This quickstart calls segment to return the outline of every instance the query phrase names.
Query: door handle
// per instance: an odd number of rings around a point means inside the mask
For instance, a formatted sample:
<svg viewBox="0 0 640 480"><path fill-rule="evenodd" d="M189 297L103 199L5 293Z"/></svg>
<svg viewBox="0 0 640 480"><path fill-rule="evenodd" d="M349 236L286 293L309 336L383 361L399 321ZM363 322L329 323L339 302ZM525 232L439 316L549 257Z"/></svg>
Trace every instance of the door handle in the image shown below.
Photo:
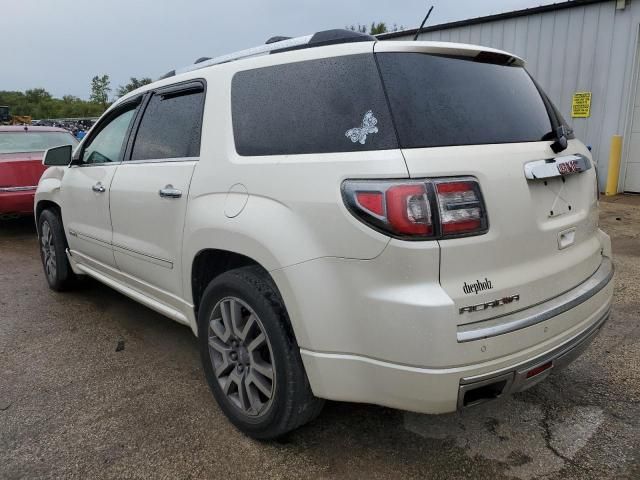
<svg viewBox="0 0 640 480"><path fill-rule="evenodd" d="M182 194L182 191L178 189L175 189L170 183L163 188L159 190L159 196L165 198L181 198Z"/></svg>
<svg viewBox="0 0 640 480"><path fill-rule="evenodd" d="M95 192L100 193L104 193L106 190L104 186L103 186L101 182L99 182L92 186L92 190Z"/></svg>

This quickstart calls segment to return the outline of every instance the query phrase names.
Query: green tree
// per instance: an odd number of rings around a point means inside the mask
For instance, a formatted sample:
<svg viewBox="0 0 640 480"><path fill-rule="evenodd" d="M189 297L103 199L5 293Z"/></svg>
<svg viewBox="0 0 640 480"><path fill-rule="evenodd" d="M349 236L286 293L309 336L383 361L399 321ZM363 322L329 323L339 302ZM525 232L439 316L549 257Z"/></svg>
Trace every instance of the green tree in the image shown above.
<svg viewBox="0 0 640 480"><path fill-rule="evenodd" d="M367 27L364 25L362 25L358 24L357 26L351 25L346 27L346 29L359 32L360 33L367 33Z"/></svg>
<svg viewBox="0 0 640 480"><path fill-rule="evenodd" d="M116 94L119 98L134 90L148 84L152 83L152 79L147 77L139 79L135 77L130 77L130 81L126 85L122 85L117 88Z"/></svg>
<svg viewBox="0 0 640 480"><path fill-rule="evenodd" d="M374 21L371 25L370 32L369 32L371 35L375 35L384 33L388 32L386 24L384 22L380 22L376 24Z"/></svg>
<svg viewBox="0 0 640 480"><path fill-rule="evenodd" d="M42 88L36 88L30 89L25 91L25 96L27 101L35 103L45 103L51 100L52 97L49 92Z"/></svg>
<svg viewBox="0 0 640 480"><path fill-rule="evenodd" d="M347 29L361 33L367 33L371 35L376 35L389 32L394 32L405 29L402 25L398 27L395 23L390 30L385 22L372 22L371 26L368 28L364 25L359 24L355 25L351 25L346 27Z"/></svg>
<svg viewBox="0 0 640 480"><path fill-rule="evenodd" d="M34 113L28 114L33 117L38 118L53 116L55 113L55 105L49 92L42 88L35 88L24 91L24 103L30 106L30 110Z"/></svg>
<svg viewBox="0 0 640 480"><path fill-rule="evenodd" d="M79 102L81 102L81 99L75 96L71 95L65 95L62 97L62 101L67 105Z"/></svg>
<svg viewBox="0 0 640 480"><path fill-rule="evenodd" d="M91 90L90 101L101 105L105 109L107 108L108 104L109 93L111 92L110 81L109 75L103 73L102 77L97 75L92 78L91 85Z"/></svg>

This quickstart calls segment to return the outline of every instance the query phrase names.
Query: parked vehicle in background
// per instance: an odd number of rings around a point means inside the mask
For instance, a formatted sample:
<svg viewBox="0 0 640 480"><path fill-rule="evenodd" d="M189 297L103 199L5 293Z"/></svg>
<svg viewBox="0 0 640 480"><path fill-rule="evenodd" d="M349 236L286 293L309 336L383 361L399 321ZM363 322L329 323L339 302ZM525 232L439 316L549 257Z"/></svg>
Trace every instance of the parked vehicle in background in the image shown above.
<svg viewBox="0 0 640 480"><path fill-rule="evenodd" d="M43 126L61 128L71 132L80 141L86 133L90 129L97 119L98 118L59 118L57 119L36 119L32 120L31 125L38 126Z"/></svg>
<svg viewBox="0 0 640 480"><path fill-rule="evenodd" d="M7 125L31 125L32 121L32 117L27 115L23 115L19 116L10 114L10 108L7 106L0 106L0 126Z"/></svg>
<svg viewBox="0 0 640 480"><path fill-rule="evenodd" d="M59 128L18 126L0 126L0 218L12 218L21 215L33 215L34 197L39 179L46 168L41 164L44 151L54 146L67 145L75 147L79 142L67 131Z"/></svg>
<svg viewBox="0 0 640 480"><path fill-rule="evenodd" d="M4 123L8 123L11 119L10 112L10 110L8 106L0 106L0 125Z"/></svg>
<svg viewBox="0 0 640 480"><path fill-rule="evenodd" d="M46 171L38 187L36 211L43 264L49 286L56 291L70 287L75 274L89 275L192 329L196 333L207 381L222 410L239 429L256 438L275 438L315 418L325 399L372 403L425 413L450 412L528 388L577 357L608 319L613 289L610 239L598 227L596 178L591 155L514 55L489 48L437 42L383 42L350 31L328 31L297 39L288 39L193 65L122 97L98 121L72 159L69 146L48 150L44 163L57 166Z"/></svg>

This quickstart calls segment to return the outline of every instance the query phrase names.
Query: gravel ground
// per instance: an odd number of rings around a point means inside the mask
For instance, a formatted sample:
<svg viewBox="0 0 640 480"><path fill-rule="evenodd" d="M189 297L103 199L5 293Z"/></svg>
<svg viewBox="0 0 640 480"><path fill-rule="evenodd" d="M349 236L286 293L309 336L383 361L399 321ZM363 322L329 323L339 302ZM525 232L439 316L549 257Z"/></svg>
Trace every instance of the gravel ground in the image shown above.
<svg viewBox="0 0 640 480"><path fill-rule="evenodd" d="M260 443L242 436L226 421L208 391L199 362L195 340L188 328L178 325L93 281L85 281L79 290L61 295L49 291L41 270L32 219L0 223L0 478L330 478L531 479L535 478L562 479L640 478L640 211L640 197L618 197L601 203L601 226L612 236L617 270L615 304L612 317L587 352L570 367L524 393L459 414L439 416L419 415L373 406L329 402L319 419L276 443Z"/></svg>

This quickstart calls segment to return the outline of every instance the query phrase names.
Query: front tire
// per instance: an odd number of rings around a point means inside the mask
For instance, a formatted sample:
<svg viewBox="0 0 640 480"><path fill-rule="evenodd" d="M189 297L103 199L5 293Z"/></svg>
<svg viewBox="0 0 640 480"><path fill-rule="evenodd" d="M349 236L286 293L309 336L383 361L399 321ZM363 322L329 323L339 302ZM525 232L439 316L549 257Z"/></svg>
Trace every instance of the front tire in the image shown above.
<svg viewBox="0 0 640 480"><path fill-rule="evenodd" d="M66 249L67 245L63 227L59 216L53 211L46 209L40 215L38 219L38 231L40 251L43 266L46 279L50 288L56 291L63 291L69 289L74 279L74 275L70 265L66 256Z"/></svg>
<svg viewBox="0 0 640 480"><path fill-rule="evenodd" d="M221 275L212 281L204 292L198 315L200 353L207 381L220 407L232 423L244 433L254 438L263 440L277 438L310 421L319 414L324 402L313 396L283 302L272 281L262 269L252 266L232 270Z"/></svg>

